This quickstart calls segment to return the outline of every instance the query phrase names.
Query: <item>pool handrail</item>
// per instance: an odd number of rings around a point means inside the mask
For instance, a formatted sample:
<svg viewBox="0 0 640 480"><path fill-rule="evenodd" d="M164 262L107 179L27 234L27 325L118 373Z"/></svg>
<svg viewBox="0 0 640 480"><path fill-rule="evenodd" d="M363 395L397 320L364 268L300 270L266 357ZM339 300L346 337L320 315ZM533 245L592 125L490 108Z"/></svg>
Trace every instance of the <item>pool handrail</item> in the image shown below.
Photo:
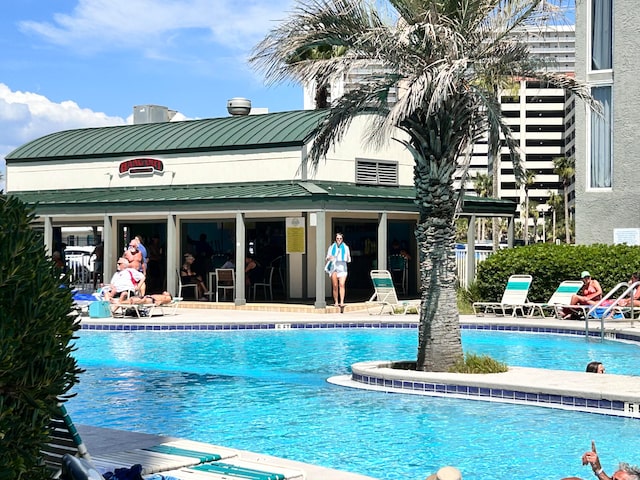
<svg viewBox="0 0 640 480"><path fill-rule="evenodd" d="M598 308L605 308L605 310L600 317L601 324L600 327L600 331L601 339L604 339L604 321L611 313L615 308L619 308L618 305L619 301L626 297L630 292L632 299L636 289L640 286L640 280L631 284L624 282L620 282L610 290L607 293L603 298L588 310L585 316L585 322L586 328L585 333L588 338L588 319ZM609 299L619 290L624 287L626 287L622 294L609 305L603 307L603 303ZM633 320L633 307L632 309L632 322Z"/></svg>

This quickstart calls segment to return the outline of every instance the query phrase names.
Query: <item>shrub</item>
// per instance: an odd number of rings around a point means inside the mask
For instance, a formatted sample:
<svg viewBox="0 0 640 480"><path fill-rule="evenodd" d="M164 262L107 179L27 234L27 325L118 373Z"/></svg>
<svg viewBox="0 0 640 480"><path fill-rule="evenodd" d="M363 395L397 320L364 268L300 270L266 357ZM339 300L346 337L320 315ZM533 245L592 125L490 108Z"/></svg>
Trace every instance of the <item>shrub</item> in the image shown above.
<svg viewBox="0 0 640 480"><path fill-rule="evenodd" d="M0 479L23 479L36 480L49 478L50 474L40 463L40 448L48 439L47 428L51 412L57 401L67 399L69 390L78 380L79 371L76 361L71 355L74 346L70 344L79 325L71 314L72 298L67 279L60 281L60 271L46 255L41 235L32 228L34 213L16 198L0 194L0 445Z"/></svg>
<svg viewBox="0 0 640 480"><path fill-rule="evenodd" d="M454 373L489 374L487 373L500 373L508 371L508 366L504 363L496 360L486 355L479 355L471 353L466 353L464 358L459 359L449 372Z"/></svg>
<svg viewBox="0 0 640 480"><path fill-rule="evenodd" d="M479 264L476 279L476 287L481 301L495 301L500 299L510 274L532 274L533 280L528 299L533 302L544 302L549 299L562 280L580 279L580 272L587 269L594 279L598 279L605 293L619 283L628 281L632 273L640 270L640 247L624 245L567 245L538 244L501 250Z"/></svg>

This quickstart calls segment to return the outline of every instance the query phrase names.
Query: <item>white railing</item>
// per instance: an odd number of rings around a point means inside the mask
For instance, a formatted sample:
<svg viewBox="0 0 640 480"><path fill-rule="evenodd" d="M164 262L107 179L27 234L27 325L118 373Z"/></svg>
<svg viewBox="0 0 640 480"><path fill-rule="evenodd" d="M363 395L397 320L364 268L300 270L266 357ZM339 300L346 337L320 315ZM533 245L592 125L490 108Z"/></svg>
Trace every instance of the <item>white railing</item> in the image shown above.
<svg viewBox="0 0 640 480"><path fill-rule="evenodd" d="M457 249L455 250L456 260L456 268L459 285L464 288L468 288L470 282L467 273L467 250ZM487 259L493 252L483 250L481 251L475 250L474 277L479 263Z"/></svg>

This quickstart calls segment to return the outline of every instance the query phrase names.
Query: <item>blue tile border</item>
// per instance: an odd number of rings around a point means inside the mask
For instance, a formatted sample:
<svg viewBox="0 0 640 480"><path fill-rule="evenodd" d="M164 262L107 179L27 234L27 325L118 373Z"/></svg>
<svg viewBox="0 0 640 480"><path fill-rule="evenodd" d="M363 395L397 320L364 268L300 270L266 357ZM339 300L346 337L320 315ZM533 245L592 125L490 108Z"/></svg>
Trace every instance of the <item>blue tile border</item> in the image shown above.
<svg viewBox="0 0 640 480"><path fill-rule="evenodd" d="M390 387L399 390L411 391L430 395L445 396L449 395L461 398L483 400L492 399L498 401L507 400L511 403L516 403L555 408L562 408L583 411L585 412L628 417L625 413L625 402L617 400L596 399L584 398L566 395L527 392L509 389L460 385L445 383L433 383L403 380L390 381L374 375L366 375L353 373L351 377L353 381L367 385Z"/></svg>
<svg viewBox="0 0 640 480"><path fill-rule="evenodd" d="M144 324L110 323L101 324L95 323L87 324L81 322L81 329L86 330L119 331L167 331L171 330L178 331L185 330L189 331L200 330L248 330L293 329L361 329L367 328L394 329L417 329L417 323L405 322L379 321L381 322L295 322L238 324L211 324L207 323L187 324ZM474 324L460 323L461 330L481 330L515 332L560 334L565 335L585 336L585 330L566 327L553 327L522 325ZM640 343L640 333L637 335L619 332L612 332L607 334L607 339L616 340L622 340ZM601 333L597 330L589 331L589 337L599 339Z"/></svg>

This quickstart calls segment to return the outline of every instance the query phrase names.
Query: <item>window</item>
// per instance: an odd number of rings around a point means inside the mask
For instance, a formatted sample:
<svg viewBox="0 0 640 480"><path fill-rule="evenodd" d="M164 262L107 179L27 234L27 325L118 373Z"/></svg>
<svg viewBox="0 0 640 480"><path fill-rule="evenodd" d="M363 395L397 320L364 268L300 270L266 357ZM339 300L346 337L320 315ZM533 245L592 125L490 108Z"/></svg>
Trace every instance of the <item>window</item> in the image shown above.
<svg viewBox="0 0 640 480"><path fill-rule="evenodd" d="M592 87L592 96L597 100L601 102L603 110L602 115L591 111L590 116L591 135L590 142L590 188L608 188L612 186L611 178L612 170L612 150L611 111L611 98L612 90L611 86Z"/></svg>
<svg viewBox="0 0 640 480"><path fill-rule="evenodd" d="M605 70L612 69L612 6L613 0L592 0L591 9L591 70Z"/></svg>
<svg viewBox="0 0 640 480"><path fill-rule="evenodd" d="M397 162L389 162L370 160L366 160L356 159L356 183L361 184L392 185L394 186L398 185L398 166Z"/></svg>

